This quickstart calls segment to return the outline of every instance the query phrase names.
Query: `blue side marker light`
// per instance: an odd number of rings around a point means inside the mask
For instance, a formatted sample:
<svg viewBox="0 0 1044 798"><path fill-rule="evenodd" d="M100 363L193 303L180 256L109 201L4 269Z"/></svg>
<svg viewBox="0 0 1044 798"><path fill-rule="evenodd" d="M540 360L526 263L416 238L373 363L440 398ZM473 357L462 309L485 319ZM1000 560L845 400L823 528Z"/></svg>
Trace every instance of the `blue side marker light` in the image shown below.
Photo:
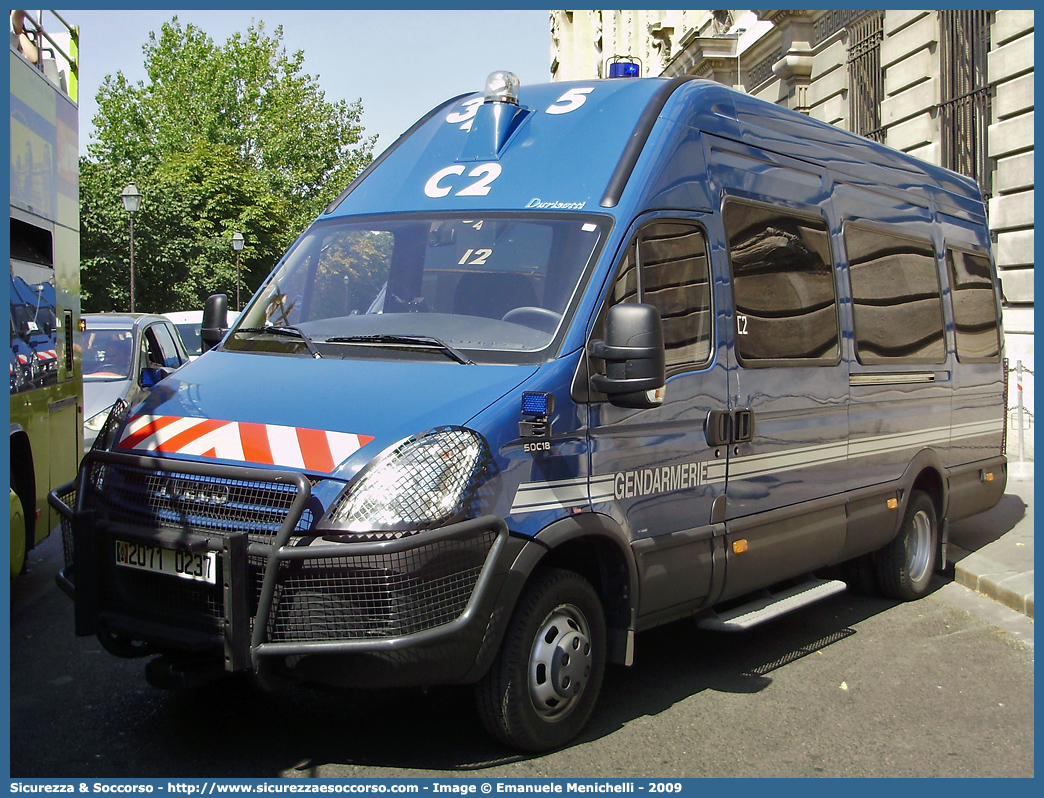
<svg viewBox="0 0 1044 798"><path fill-rule="evenodd" d="M549 438L551 434L551 424L549 418L554 408L554 398L551 393L543 392L522 392L521 410L524 420L519 421L519 434L521 438ZM549 446L543 446L543 450L549 450Z"/></svg>
<svg viewBox="0 0 1044 798"><path fill-rule="evenodd" d="M547 418L553 411L553 407L554 403L552 394L545 392L523 392L521 410L522 414L526 416L542 417Z"/></svg>

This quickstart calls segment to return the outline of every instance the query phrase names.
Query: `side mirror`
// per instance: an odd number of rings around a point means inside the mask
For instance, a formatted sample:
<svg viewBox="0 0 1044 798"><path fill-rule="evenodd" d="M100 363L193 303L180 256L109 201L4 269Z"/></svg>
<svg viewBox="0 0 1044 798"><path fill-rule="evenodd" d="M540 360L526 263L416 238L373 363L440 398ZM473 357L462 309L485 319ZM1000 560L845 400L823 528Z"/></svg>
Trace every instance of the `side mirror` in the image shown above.
<svg viewBox="0 0 1044 798"><path fill-rule="evenodd" d="M140 376L140 386L145 389L150 389L172 373L172 370L162 367L147 367L142 369Z"/></svg>
<svg viewBox="0 0 1044 798"><path fill-rule="evenodd" d="M657 308L646 304L625 303L613 306L608 311L606 323L606 341L592 340L588 347L589 355L605 360L606 374L593 374L590 379L592 388L607 395L613 405L631 408L651 408L661 405L665 383L665 351L661 320Z"/></svg>
<svg viewBox="0 0 1044 798"><path fill-rule="evenodd" d="M220 342L228 330L227 294L215 294L208 297L205 304L201 329L201 347L204 352L212 348Z"/></svg>

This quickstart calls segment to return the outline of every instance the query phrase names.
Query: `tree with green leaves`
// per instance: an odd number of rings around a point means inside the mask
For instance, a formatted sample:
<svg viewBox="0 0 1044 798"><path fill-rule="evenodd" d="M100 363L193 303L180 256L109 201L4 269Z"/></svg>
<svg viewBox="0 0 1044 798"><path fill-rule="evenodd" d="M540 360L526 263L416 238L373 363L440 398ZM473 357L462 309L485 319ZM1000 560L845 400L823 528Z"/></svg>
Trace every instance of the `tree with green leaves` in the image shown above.
<svg viewBox="0 0 1044 798"><path fill-rule="evenodd" d="M242 232L246 242L240 258L244 303L295 237L370 162L376 137L363 138L361 102L328 101L315 78L303 72L304 52L286 54L281 26L269 37L262 22L218 45L201 29L189 23L183 27L176 16L143 46L147 79L133 84L120 72L106 77L97 95L96 133L80 163L81 229L81 280L84 308L89 311L129 309L128 220L119 198L125 184L134 181L143 195L142 207L134 216L135 310L164 311L201 308L207 295L219 291L235 296L235 254L230 243L234 231Z"/></svg>

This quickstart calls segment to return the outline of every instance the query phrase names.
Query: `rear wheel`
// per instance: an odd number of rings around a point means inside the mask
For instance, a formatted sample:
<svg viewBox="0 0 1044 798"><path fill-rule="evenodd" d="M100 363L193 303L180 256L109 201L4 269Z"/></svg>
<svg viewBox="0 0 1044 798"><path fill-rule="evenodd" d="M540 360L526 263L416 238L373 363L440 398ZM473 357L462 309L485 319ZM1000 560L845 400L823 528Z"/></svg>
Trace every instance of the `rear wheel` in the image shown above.
<svg viewBox="0 0 1044 798"><path fill-rule="evenodd" d="M927 494L917 491L911 495L902 526L896 538L877 554L877 573L879 586L883 594L891 598L907 601L919 598L927 593L935 563L938 543L938 530L935 506Z"/></svg>
<svg viewBox="0 0 1044 798"><path fill-rule="evenodd" d="M879 593L876 569L872 555L866 554L844 563L841 567L841 578L847 583L849 591L862 595L875 595Z"/></svg>
<svg viewBox="0 0 1044 798"><path fill-rule="evenodd" d="M546 751L562 746L578 734L592 713L599 693L606 661L606 629L601 603L590 583L577 574L567 570L549 569L537 574L518 604L499 652L490 670L476 688L480 716L488 732L503 743L527 751Z"/></svg>

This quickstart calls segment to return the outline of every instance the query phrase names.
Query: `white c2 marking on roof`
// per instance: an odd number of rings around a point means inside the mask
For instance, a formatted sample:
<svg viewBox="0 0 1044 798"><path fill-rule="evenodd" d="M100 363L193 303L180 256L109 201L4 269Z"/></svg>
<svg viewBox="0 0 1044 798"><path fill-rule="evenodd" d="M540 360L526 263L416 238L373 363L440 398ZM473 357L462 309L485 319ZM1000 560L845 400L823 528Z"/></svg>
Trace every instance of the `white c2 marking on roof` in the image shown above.
<svg viewBox="0 0 1044 798"><path fill-rule="evenodd" d="M446 177L453 175L461 175L465 170L464 165L453 165L440 170L430 177L424 187L424 191L427 196L434 198L441 198L447 196L450 192L452 187L443 187L439 186L439 181Z"/></svg>

